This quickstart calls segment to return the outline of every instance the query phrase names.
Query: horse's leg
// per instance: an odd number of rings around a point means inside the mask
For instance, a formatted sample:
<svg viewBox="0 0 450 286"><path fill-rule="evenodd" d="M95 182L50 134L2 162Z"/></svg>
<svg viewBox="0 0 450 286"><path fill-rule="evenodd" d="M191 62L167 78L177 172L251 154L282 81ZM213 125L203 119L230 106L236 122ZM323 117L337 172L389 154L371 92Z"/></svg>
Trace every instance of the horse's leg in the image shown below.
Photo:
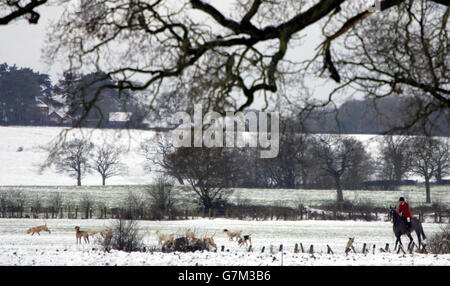
<svg viewBox="0 0 450 286"><path fill-rule="evenodd" d="M410 248L413 242L413 238L409 232L407 235L410 240L410 241L408 245L408 250L410 250Z"/></svg>
<svg viewBox="0 0 450 286"><path fill-rule="evenodd" d="M402 235L399 235L398 237L397 235L397 238L394 249L395 251L399 242L401 246L403 246L402 243L400 236Z"/></svg>
<svg viewBox="0 0 450 286"><path fill-rule="evenodd" d="M420 250L421 244L421 235L419 231L417 230L416 229L416 233L418 240L418 247Z"/></svg>

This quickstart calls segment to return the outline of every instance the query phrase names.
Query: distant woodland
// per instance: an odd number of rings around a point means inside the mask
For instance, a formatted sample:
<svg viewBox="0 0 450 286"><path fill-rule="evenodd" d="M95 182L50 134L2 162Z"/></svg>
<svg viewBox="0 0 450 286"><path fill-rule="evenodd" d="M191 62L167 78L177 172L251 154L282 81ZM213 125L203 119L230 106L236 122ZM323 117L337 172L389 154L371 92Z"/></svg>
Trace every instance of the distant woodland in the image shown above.
<svg viewBox="0 0 450 286"><path fill-rule="evenodd" d="M113 80L101 73L95 73L79 75L65 73L63 78L56 83L51 82L49 75L40 73L33 70L3 63L0 67L0 125L45 126L83 126L105 128L135 128L142 129L155 128L154 119L158 118L160 122L167 118L148 113L145 109L145 103L137 101L138 96L122 93L119 89L107 89L108 83L114 84ZM414 98L406 95L400 95L381 98L351 99L336 107L315 108L307 112L303 111L282 120L291 122L289 129L283 131L309 133L375 134L406 134L444 136L450 136L449 114L448 110L436 116L430 115L425 123L421 121L411 121L407 114L415 115L421 107L421 103ZM180 106L167 106L167 103L161 103L161 109L166 110L172 108L174 113ZM406 128L396 128L404 125L411 124ZM183 111L190 108L181 106ZM88 106L89 112L84 113ZM89 106L94 102L95 106Z"/></svg>

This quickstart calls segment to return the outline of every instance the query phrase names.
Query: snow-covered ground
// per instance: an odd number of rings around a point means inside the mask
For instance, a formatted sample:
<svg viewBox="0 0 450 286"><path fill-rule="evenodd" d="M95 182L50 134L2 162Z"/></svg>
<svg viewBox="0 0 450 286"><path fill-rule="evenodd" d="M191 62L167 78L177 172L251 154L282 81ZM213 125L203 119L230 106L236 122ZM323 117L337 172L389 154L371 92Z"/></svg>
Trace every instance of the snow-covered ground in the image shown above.
<svg viewBox="0 0 450 286"><path fill-rule="evenodd" d="M10 193L15 192L19 192L28 199L25 201L30 202L39 197L41 203L45 206L49 205L52 198L55 193L59 193L64 204L79 205L82 200L87 197L96 205L102 205L110 207L118 207L122 206L126 203L129 192L144 199L147 197L147 192L148 186L140 185L87 186L0 186L0 193L6 192ZM228 198L232 203L241 204L270 205L286 206L296 208L300 203L306 206L316 206L325 203L335 202L336 196L336 190L330 190L275 189L255 189L235 188ZM420 186L408 187L410 186L394 191L380 191L346 190L343 191L345 199L357 204L361 202L367 203L371 202L374 206L383 207L387 209L389 205L395 205L399 197L402 196L406 198L410 205L414 207L425 204L426 200L424 187ZM193 202L196 197L192 190L188 188L176 188L173 193L176 205L184 208L187 206L193 206ZM433 186L431 194L433 202L438 202L444 205L450 206L450 186Z"/></svg>
<svg viewBox="0 0 450 286"><path fill-rule="evenodd" d="M0 219L0 265L215 265L414 265L450 265L450 255L436 255L383 253L378 250L388 243L393 247L394 239L391 222L333 221L258 221L219 219L203 219L168 221L138 221L147 249L154 249L157 245L156 230L180 235L188 228L194 229L199 236L215 234L214 238L219 248L219 252L173 253L162 253L158 251L141 253L127 253L119 251L103 252L93 238L90 245L76 245L74 226L78 225L83 228L110 226L113 220L84 220L48 219L47 224L53 233L42 232L40 236L26 234L26 229L43 223L42 219ZM28 197L39 197L44 205L51 194L57 192L62 195L63 203L76 203L87 194L94 202L112 206L118 206L129 192L143 192L146 185L152 183L153 177L144 168L145 159L139 151L139 146L143 140L153 137L156 132L131 130L127 131L83 129L70 132L67 138L78 137L81 133L96 142L117 142L129 149L122 159L128 168L128 174L108 179L105 187L100 186L100 177L95 173L84 176L82 187L76 187L74 179L47 168L42 174L38 173L39 167L46 159L46 153L40 147L49 144L63 129L55 127L0 127L0 192L20 191ZM238 189L230 197L231 201L268 205L296 206L299 201L309 206L335 200L335 190L284 190ZM379 206L387 206L396 202L399 196L404 196L414 204L424 203L425 191L420 187L408 187L397 191L344 191L344 198L354 201L368 200ZM224 229L241 230L252 237L252 253L230 241L222 231ZM450 197L448 187L432 187L432 200L450 205ZM376 153L375 135L357 135L358 139L364 141L372 154ZM355 247L359 253L345 255L344 250L349 237L355 237ZM424 229L428 237L439 231L442 225L425 222ZM306 251L313 244L315 254L293 253L295 243L302 244ZM180 191L178 195L183 204L191 197L187 191ZM360 254L364 242L368 245L370 250L368 254ZM284 244L284 256L278 251L280 244ZM335 254L327 254L327 244L331 247ZM376 247L375 254L371 253L374 243ZM225 246L225 252L220 251L221 246Z"/></svg>
<svg viewBox="0 0 450 286"><path fill-rule="evenodd" d="M59 174L53 169L46 169L43 174L38 174L39 166L43 164L48 154L40 148L56 141L63 132L67 131L65 138L68 140L81 137L90 139L93 143L100 143L105 142L117 144L126 147L128 152L124 154L122 159L128 168L128 172L124 175L113 177L107 180L107 185L120 185L147 184L153 181L151 174L143 168L145 159L140 150L139 146L145 140L155 136L156 131L108 129L93 129L89 128L68 130L60 127L22 127L11 126L7 127L0 127L0 172L0 185L76 185L75 179L63 174ZM370 135L347 135L361 140L371 154L376 157L378 152L377 141L382 136ZM93 173L86 175L83 179L83 185L98 185L102 183L99 174Z"/></svg>
<svg viewBox="0 0 450 286"><path fill-rule="evenodd" d="M39 173L40 166L47 160L48 153L40 147L46 147L55 142L66 128L56 127L0 127L0 185L76 185L76 179L63 174L58 173L53 168L49 169L45 169L43 173ZM126 165L128 169L127 173L121 176L113 177L107 180L107 184L112 185L147 184L152 182L152 178L144 168L145 158L140 152L140 144L156 134L152 131L133 130L91 129L74 129L67 132L65 136L66 140L70 140L74 138L89 138L92 142L100 144L104 142L111 143L125 147L127 152L123 154L122 160ZM94 172L83 177L82 182L85 185L101 185L101 178L99 174Z"/></svg>
<svg viewBox="0 0 450 286"><path fill-rule="evenodd" d="M91 244L76 245L74 226L78 225L82 228L109 226L113 224L113 220L71 220L61 219L47 220L47 225L53 233L42 232L40 236L26 234L27 228L41 224L42 220L24 219L0 219L0 265L119 265L123 266L130 265L168 265L191 266L195 265L212 266L239 266L316 265L439 265L450 266L450 255L383 253L379 251L388 242L393 249L394 239L391 222L331 221L251 221L220 219L202 219L171 221L139 221L138 224L148 250L157 247L156 230L167 233L183 234L187 228L195 230L197 236L213 235L219 251L215 252L175 253L163 253L158 251L129 253L118 251L104 252L98 244L98 239L91 237ZM232 230L243 230L244 233L251 234L253 251L248 253L248 247L239 247L236 242L229 241L226 234L221 231L225 228ZM426 235L430 237L441 229L442 225L425 223L424 228ZM354 247L358 253L345 255L344 250L349 237L355 237ZM294 253L295 243L302 243L306 252L313 243L315 252L313 255L305 253ZM361 253L364 242L368 244L370 252L366 254ZM331 247L335 254L327 254L327 244ZM278 251L281 243L284 247L284 255ZM408 239L404 237L402 242L406 243ZM226 251L220 251L222 244ZM375 255L372 248L376 244ZM265 251L260 253L264 245Z"/></svg>

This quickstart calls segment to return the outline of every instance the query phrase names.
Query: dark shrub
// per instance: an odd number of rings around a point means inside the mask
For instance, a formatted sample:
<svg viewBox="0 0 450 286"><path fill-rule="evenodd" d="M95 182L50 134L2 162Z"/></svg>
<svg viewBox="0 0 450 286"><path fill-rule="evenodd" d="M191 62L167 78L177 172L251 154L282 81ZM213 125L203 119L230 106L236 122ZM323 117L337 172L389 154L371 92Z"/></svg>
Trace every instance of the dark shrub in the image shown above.
<svg viewBox="0 0 450 286"><path fill-rule="evenodd" d="M137 222L133 220L118 219L112 226L110 235L105 236L101 241L104 250L109 252L112 249L124 251L129 252L140 251L144 251L143 235L140 234Z"/></svg>

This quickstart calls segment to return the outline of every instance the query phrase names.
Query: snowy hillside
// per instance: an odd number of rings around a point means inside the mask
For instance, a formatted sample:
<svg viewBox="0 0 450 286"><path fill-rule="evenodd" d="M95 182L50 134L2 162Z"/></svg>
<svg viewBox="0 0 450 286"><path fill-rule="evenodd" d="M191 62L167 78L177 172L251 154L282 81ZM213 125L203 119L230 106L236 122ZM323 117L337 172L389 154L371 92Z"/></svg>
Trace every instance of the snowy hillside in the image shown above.
<svg viewBox="0 0 450 286"><path fill-rule="evenodd" d="M46 169L43 174L39 174L39 165L43 164L47 157L46 152L39 148L51 143L57 139L63 128L53 127L0 127L0 185L73 185L77 182L72 178L64 174L60 174L52 169ZM147 184L151 182L150 174L144 170L143 165L145 161L144 157L139 153L139 146L142 141L154 135L152 131L118 130L79 129L77 130L71 130L66 137L68 139L83 137L99 143L105 141L109 143L117 143L124 146L128 152L123 155L123 161L129 169L126 175L109 178L107 183L113 185L136 184ZM85 176L82 181L84 185L97 185L101 184L101 178L96 172Z"/></svg>
<svg viewBox="0 0 450 286"><path fill-rule="evenodd" d="M64 174L60 174L50 169L46 169L42 175L38 173L39 167L45 160L47 155L45 151L39 148L55 141L64 128L54 127L0 127L0 185L72 185L76 184L74 179ZM108 185L124 185L147 184L152 181L152 175L143 168L145 160L139 149L139 145L146 139L150 138L155 135L154 131L133 130L89 129L82 129L70 130L66 138L68 139L84 137L98 143L105 141L109 143L119 144L125 146L128 152L123 155L123 161L128 168L128 173L124 175L110 178L107 182ZM348 135L356 138L362 141L366 146L368 151L375 157L377 156L377 145L376 138L380 136L368 135ZM92 173L85 176L82 181L83 185L97 185L101 184L101 179L98 174Z"/></svg>

